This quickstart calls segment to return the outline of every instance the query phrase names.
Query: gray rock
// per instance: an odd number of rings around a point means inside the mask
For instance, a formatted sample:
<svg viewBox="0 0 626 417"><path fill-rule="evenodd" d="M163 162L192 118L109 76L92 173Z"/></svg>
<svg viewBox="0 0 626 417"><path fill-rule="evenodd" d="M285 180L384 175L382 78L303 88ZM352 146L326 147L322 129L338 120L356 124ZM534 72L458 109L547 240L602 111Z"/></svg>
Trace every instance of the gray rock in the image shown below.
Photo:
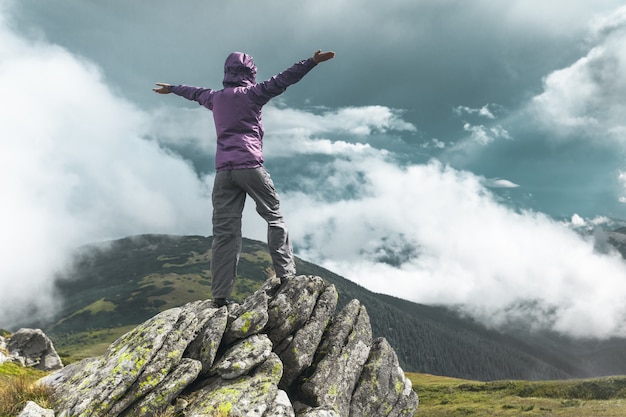
<svg viewBox="0 0 626 417"><path fill-rule="evenodd" d="M54 410L48 409L44 409L34 402L28 401L24 408L17 417L54 417Z"/></svg>
<svg viewBox="0 0 626 417"><path fill-rule="evenodd" d="M170 403L192 382L197 378L202 368L202 364L196 360L187 358L183 358L178 366L158 385L148 394L121 414L122 417L150 417L161 411L165 410Z"/></svg>
<svg viewBox="0 0 626 417"><path fill-rule="evenodd" d="M266 331L272 341L276 346L280 345L283 340L294 333L304 325L310 317L317 302L318 297L324 290L326 285L320 277L304 276L299 276L290 279L281 287L276 295L270 302L268 308L269 318Z"/></svg>
<svg viewBox="0 0 626 417"><path fill-rule="evenodd" d="M277 275L273 275L267 279L261 286L260 291L264 291L266 293L272 298L274 297L279 289L282 285L282 280L275 276Z"/></svg>
<svg viewBox="0 0 626 417"><path fill-rule="evenodd" d="M411 382L405 376L399 365L397 356L385 338L379 338L374 341L369 357L363 368L360 378L352 397L349 417L374 416L380 417L406 415L413 416L417 410L418 404L417 394L412 389Z"/></svg>
<svg viewBox="0 0 626 417"><path fill-rule="evenodd" d="M55 350L51 340L39 329L20 329L10 337L6 347L9 353L9 358L18 362L25 366L47 371L57 370L63 368L62 361Z"/></svg>
<svg viewBox="0 0 626 417"><path fill-rule="evenodd" d="M168 332L160 349L158 349L133 382L110 409L109 414L118 415L134 402L143 397L154 389L180 362L187 347L197 336L205 321L210 317L202 311L211 307L212 301L202 301L188 304L180 308L180 314L175 324Z"/></svg>
<svg viewBox="0 0 626 417"><path fill-rule="evenodd" d="M207 309L208 317L198 335L190 344L185 352L184 357L198 360L202 365L202 369L201 373L206 373L212 367L227 324L228 313L226 308L218 309Z"/></svg>
<svg viewBox="0 0 626 417"><path fill-rule="evenodd" d="M223 344L228 345L237 340L243 339L251 335L257 334L263 330L268 321L268 305L269 297L264 288L260 289L251 296L246 299L242 305L234 308L231 314L232 319L224 335Z"/></svg>
<svg viewBox="0 0 626 417"><path fill-rule="evenodd" d="M114 415L108 412L122 398L162 347L167 337L177 323L181 313L181 307L162 312L151 319L122 336L112 344L104 355L79 362L74 366L65 368L66 372L61 371L49 378L45 378L42 382L50 384L59 399L57 406L57 413L60 417L71 416L94 416Z"/></svg>
<svg viewBox="0 0 626 417"><path fill-rule="evenodd" d="M286 392L282 390L279 390L276 396L263 416L264 417L295 417L295 415L293 407Z"/></svg>
<svg viewBox="0 0 626 417"><path fill-rule="evenodd" d="M8 351L6 348L6 339L2 336L0 336L0 365L8 359Z"/></svg>
<svg viewBox="0 0 626 417"><path fill-rule="evenodd" d="M135 401L147 394L159 384L181 360L183 353L190 342L195 339L209 316L202 312L208 308L208 302L195 302L185 306L164 311L126 334L112 344L103 356L80 362L66 371L66 376L61 370L59 375L52 375L42 381L51 385L60 399L57 409L59 416L116 416Z"/></svg>
<svg viewBox="0 0 626 417"><path fill-rule="evenodd" d="M233 379L248 373L257 366L267 360L272 352L272 343L266 335L253 335L239 342L227 350L219 361L215 365L212 371L218 373L223 379Z"/></svg>
<svg viewBox="0 0 626 417"><path fill-rule="evenodd" d="M276 354L272 353L268 359L251 373L231 380L226 380L220 377L214 377L208 380L202 388L192 393L189 398L189 403L186 409L186 417L202 417L220 412L231 417L262 417L274 400L278 392L278 384L282 375L282 364Z"/></svg>
<svg viewBox="0 0 626 417"><path fill-rule="evenodd" d="M99 362L100 358L95 357L93 358L87 358L64 367L63 369L50 374L42 378L39 382L50 387L59 394L61 399L65 400L67 397L65 390L70 387L73 387L79 380L85 376L85 369L96 365L91 365L90 362Z"/></svg>
<svg viewBox="0 0 626 417"><path fill-rule="evenodd" d="M365 307L357 300L352 300L338 315L330 326L321 343L316 354L313 372L300 386L300 392L305 402L311 405L333 408L341 416L348 416L349 412L352 393L360 376L361 371L368 357L372 343L372 336L370 322Z"/></svg>
<svg viewBox="0 0 626 417"><path fill-rule="evenodd" d="M322 408L311 408L304 410L300 413L297 414L297 417L342 417L335 410L331 408L324 407ZM364 417L366 416L361 416Z"/></svg>
<svg viewBox="0 0 626 417"><path fill-rule="evenodd" d="M281 381L280 387L287 390L301 373L312 364L313 358L322 338L324 332L328 324L334 315L337 304L338 296L336 289L334 285L329 285L324 290L317 300L314 308L310 317L303 327L298 330L293 337L287 339L286 346L277 351L284 365L285 369L283 377Z"/></svg>

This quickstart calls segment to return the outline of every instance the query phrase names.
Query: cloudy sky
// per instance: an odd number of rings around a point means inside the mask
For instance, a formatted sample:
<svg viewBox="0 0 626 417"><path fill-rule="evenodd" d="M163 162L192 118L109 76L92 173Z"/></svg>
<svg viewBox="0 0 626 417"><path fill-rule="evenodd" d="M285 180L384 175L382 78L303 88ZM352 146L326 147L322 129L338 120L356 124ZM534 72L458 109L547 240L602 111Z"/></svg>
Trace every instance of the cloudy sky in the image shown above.
<svg viewBox="0 0 626 417"><path fill-rule="evenodd" d="M40 311L52 311L58 302L52 291L53 275L67 264L67 254L78 245L144 233L209 234L215 133L210 112L177 96L158 96L151 91L155 81L220 88L224 57L234 49L252 54L259 68L258 79L266 79L319 49L336 51L336 59L320 65L264 109L266 164L276 183L298 256L326 267L370 289L423 303L457 305L484 322L496 326L519 320L579 337L626 336L626 265L615 253L598 250L605 235L599 230L621 225L626 216L626 10L621 1L469 0L341 0L291 1L246 2L86 0L0 0L0 77L2 81L0 155L2 246L0 326L11 327L23 314L34 314L28 302L35 292ZM249 204L244 217L244 236L264 241L266 227ZM589 238L580 233L596 228Z"/></svg>

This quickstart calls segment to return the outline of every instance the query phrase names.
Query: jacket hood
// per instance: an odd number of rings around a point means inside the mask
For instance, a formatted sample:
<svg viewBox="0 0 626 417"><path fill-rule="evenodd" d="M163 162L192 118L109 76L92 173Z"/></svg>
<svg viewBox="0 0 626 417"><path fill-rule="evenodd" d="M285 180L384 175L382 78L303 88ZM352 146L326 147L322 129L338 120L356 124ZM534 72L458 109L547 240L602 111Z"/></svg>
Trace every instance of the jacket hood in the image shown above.
<svg viewBox="0 0 626 417"><path fill-rule="evenodd" d="M224 67L224 76L223 83L224 87L249 86L256 83L256 75L257 69L250 55L240 52L233 52L226 59Z"/></svg>

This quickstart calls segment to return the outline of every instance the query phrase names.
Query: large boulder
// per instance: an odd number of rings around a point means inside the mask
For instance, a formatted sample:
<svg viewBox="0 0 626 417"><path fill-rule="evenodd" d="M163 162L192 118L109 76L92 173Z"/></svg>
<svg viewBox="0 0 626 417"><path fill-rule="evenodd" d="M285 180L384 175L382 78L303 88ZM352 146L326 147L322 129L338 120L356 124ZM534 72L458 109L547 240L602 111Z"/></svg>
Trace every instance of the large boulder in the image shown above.
<svg viewBox="0 0 626 417"><path fill-rule="evenodd" d="M372 332L369 317L364 306L357 300L352 300L337 316L327 331L317 352L315 360L316 364L311 373L305 377L299 389L305 402L318 406L325 406L336 410L342 416L348 416L353 391L359 380L364 365L369 355L372 343Z"/></svg>
<svg viewBox="0 0 626 417"><path fill-rule="evenodd" d="M57 370L63 368L62 362L59 356L55 350L52 341L39 329L27 329L23 328L11 335L6 346L9 354L7 359L19 363L24 366L31 367L41 370L48 371Z"/></svg>
<svg viewBox="0 0 626 417"><path fill-rule="evenodd" d="M6 339L2 336L0 336L0 365L8 359L8 351L6 348Z"/></svg>
<svg viewBox="0 0 626 417"><path fill-rule="evenodd" d="M399 365L396 353L385 338L378 338L374 342L367 360L363 367L358 384L351 397L349 417L353 417L386 415L390 416L413 415L405 413L411 409L410 405L418 402L417 394L412 389L411 381L407 379Z"/></svg>
<svg viewBox="0 0 626 417"><path fill-rule="evenodd" d="M89 358L71 365L43 379L42 382L52 387L59 398L57 408L59 416L117 416L134 403L147 395L160 385L172 371L179 366L185 350L198 335L208 320L217 312L210 301L191 303L179 308L174 308L161 313L126 334L112 344L104 355L96 358ZM192 382L197 374L192 378L182 377Z"/></svg>
<svg viewBox="0 0 626 417"><path fill-rule="evenodd" d="M337 305L338 295L334 285L326 286L321 292L307 322L280 345L275 349L278 354L285 365L285 369L281 383L281 387L287 388L291 386L299 375L312 364L315 353L322 339L323 334L334 314Z"/></svg>
<svg viewBox="0 0 626 417"><path fill-rule="evenodd" d="M399 366L395 352L383 338L374 340L366 308L357 300L352 300L335 316L337 291L319 277L299 276L282 282L273 277L241 304L216 308L212 301L198 301L162 312L115 341L103 355L72 364L42 379L42 383L52 388L58 401L55 408L57 417L145 417L168 410L189 417L212 415L220 412L231 417L290 417L409 416L415 414L418 398Z"/></svg>

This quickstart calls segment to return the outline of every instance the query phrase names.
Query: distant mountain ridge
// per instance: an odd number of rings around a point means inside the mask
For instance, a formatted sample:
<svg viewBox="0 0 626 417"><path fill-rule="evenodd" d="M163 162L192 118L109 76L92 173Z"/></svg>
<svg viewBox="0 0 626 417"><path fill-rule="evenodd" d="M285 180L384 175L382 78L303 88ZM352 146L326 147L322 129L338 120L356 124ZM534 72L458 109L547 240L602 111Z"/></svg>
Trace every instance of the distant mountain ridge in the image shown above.
<svg viewBox="0 0 626 417"><path fill-rule="evenodd" d="M507 334L488 329L448 308L422 305L393 297L374 293L334 273L312 263L297 258L298 274L319 276L336 286L339 296L339 306L345 306L351 299L358 299L368 310L374 335L385 337L396 351L403 370L479 380L524 379L555 379L626 374L626 339L613 339L606 341L587 341L573 340L549 333L533 334L520 332ZM65 303L58 316L48 323L30 323L29 327L41 327L51 338L60 353L65 349L87 349L96 342L94 334L106 328L111 342L119 332L114 330L140 323L165 309L210 297L210 237L192 236L143 235L82 247L77 251L72 271L58 278L57 288ZM254 291L266 280L271 263L264 243L245 238L234 298L240 300Z"/></svg>

